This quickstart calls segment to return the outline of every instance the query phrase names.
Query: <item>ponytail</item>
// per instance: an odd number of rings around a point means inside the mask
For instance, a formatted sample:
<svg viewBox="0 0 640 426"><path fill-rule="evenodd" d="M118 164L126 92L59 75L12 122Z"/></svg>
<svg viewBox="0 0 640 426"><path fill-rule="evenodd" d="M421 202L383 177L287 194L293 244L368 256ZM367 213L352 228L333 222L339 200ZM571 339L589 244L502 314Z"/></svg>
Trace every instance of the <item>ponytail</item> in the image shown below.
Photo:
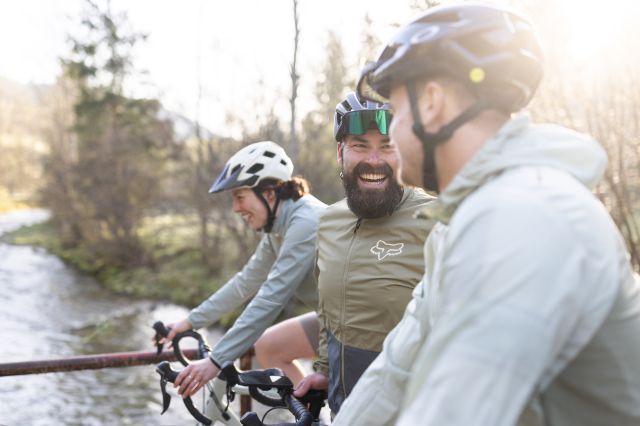
<svg viewBox="0 0 640 426"><path fill-rule="evenodd" d="M307 180L300 176L295 176L289 180L281 183L278 187L277 192L279 197L284 200L288 199L292 199L295 201L299 199L310 192L310 188L309 184Z"/></svg>
<svg viewBox="0 0 640 426"><path fill-rule="evenodd" d="M299 199L310 192L310 187L308 181L301 176L295 176L285 182L272 179L263 179L254 189L255 192L262 192L271 189L275 191L280 200L284 200L291 199L295 201Z"/></svg>

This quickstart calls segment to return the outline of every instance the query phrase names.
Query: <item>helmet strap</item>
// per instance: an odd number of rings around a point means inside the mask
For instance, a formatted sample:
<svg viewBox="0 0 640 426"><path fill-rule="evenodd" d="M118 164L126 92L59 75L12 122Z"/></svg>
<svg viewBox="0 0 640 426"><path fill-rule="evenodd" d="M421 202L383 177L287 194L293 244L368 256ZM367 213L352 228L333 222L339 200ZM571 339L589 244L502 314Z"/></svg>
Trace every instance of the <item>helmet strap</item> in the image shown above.
<svg viewBox="0 0 640 426"><path fill-rule="evenodd" d="M440 144L450 139L458 128L475 117L482 111L488 107L486 100L482 97L465 110L453 120L439 129L437 133L432 133L425 131L420 116L418 105L418 98L416 93L414 80L409 80L406 83L412 116L414 121L412 131L421 142L423 146L424 157L423 162L423 182L424 188L430 191L439 192L437 174L435 160L435 147Z"/></svg>
<svg viewBox="0 0 640 426"><path fill-rule="evenodd" d="M270 233L274 224L276 216L276 212L280 201L280 197L274 189L276 196L275 204L272 210L268 202L262 193L256 188L252 188L257 197L264 205L266 209L267 213L267 221L265 225L260 229L266 233Z"/></svg>

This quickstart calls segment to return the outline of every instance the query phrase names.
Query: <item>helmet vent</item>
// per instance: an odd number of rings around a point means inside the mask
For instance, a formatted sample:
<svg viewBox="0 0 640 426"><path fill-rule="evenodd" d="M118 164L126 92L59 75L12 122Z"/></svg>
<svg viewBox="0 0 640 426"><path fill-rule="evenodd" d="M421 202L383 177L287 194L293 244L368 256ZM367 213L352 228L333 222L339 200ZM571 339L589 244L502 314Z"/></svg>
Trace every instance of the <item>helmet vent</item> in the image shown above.
<svg viewBox="0 0 640 426"><path fill-rule="evenodd" d="M455 23L461 20L460 14L456 11L444 11L431 15L424 15L423 19L416 21L423 23L431 23L435 22L444 23Z"/></svg>
<svg viewBox="0 0 640 426"><path fill-rule="evenodd" d="M238 164L232 169L230 174L233 174L237 172L241 167L241 166L242 165Z"/></svg>
<svg viewBox="0 0 640 426"><path fill-rule="evenodd" d="M265 156L269 158L271 158L275 157L276 154L270 151L266 151L262 154Z"/></svg>
<svg viewBox="0 0 640 426"><path fill-rule="evenodd" d="M253 165L247 170L247 173L252 174L254 174L258 172L264 168L264 165L259 163L257 163Z"/></svg>
<svg viewBox="0 0 640 426"><path fill-rule="evenodd" d="M280 160L280 162L283 166L287 166L287 165L286 161L282 160Z"/></svg>

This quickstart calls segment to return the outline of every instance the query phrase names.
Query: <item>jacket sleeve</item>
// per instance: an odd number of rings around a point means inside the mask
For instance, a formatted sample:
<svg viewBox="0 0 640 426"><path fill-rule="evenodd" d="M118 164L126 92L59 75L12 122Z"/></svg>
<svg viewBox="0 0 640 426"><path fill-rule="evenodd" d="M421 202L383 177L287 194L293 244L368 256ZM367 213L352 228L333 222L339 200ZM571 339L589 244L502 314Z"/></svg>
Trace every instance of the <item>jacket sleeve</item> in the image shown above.
<svg viewBox="0 0 640 426"><path fill-rule="evenodd" d="M313 264L317 223L313 218L299 217L294 217L288 227L282 245L265 281L260 287L259 291L231 328L221 339L212 352L211 357L219 364L236 359L249 349L266 329L273 323L285 305L294 294L305 277L310 273Z"/></svg>
<svg viewBox="0 0 640 426"><path fill-rule="evenodd" d="M318 355L316 359L313 363L313 370L326 376L329 376L328 355L327 339L325 323L323 318L319 314L320 328L319 340L318 349Z"/></svg>
<svg viewBox="0 0 640 426"><path fill-rule="evenodd" d="M328 346L326 324L321 302L319 301L317 310L318 319L320 323L317 357L313 363L313 370L326 376L329 377L328 352ZM316 240L316 246L314 266L314 270L316 281L318 281L319 273L319 269L317 264L318 252L318 243Z"/></svg>
<svg viewBox="0 0 640 426"><path fill-rule="evenodd" d="M492 206L461 220L451 238L451 243L444 265L442 311L428 340L423 341L405 396L399 425L458 425L481 424L503 426L516 424L521 415L530 415L529 404L590 340L611 307L617 291L615 267L607 269L607 264L614 264L606 253L608 232L593 225L581 230L563 216L550 214L549 209L519 200L518 205ZM601 256L588 255L588 247L603 247Z"/></svg>
<svg viewBox="0 0 640 426"><path fill-rule="evenodd" d="M261 240L255 252L242 270L226 283L206 300L190 312L188 319L195 329L207 326L218 320L226 313L235 309L254 295L267 277L270 269L276 258L276 254L266 234Z"/></svg>

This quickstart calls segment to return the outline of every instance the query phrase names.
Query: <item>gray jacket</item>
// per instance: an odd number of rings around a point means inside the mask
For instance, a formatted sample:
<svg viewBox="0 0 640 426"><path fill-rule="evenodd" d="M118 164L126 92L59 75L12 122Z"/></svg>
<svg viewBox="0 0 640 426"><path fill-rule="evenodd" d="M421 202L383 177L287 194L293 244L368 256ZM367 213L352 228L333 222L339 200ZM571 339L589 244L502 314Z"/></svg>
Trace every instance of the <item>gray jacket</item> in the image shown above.
<svg viewBox="0 0 640 426"><path fill-rule="evenodd" d="M222 315L234 309L253 297L249 304L232 326L219 341L212 352L211 358L219 365L237 358L249 349L266 329L273 323L289 299L294 296L309 308L315 309L318 301L316 283L313 271L316 235L319 214L327 206L312 195L306 195L297 201L287 200L280 204L277 217L271 233L264 234L255 252L243 269L200 305L191 311L188 318L195 329L206 326L220 319Z"/></svg>

